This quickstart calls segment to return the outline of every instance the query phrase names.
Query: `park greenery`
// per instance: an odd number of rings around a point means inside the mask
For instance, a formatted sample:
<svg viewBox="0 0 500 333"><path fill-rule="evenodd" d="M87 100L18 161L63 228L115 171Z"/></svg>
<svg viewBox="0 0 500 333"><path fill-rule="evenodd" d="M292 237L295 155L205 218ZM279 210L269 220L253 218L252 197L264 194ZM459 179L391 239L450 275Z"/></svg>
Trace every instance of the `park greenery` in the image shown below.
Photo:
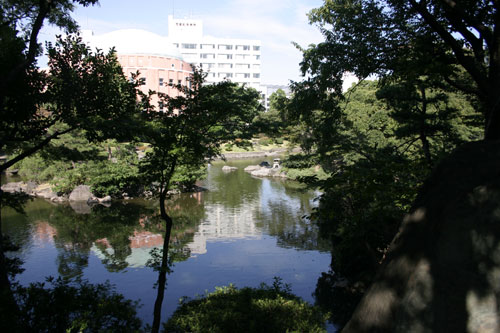
<svg viewBox="0 0 500 333"><path fill-rule="evenodd" d="M174 187L189 188L204 174L205 162L221 154L222 147L247 146L254 135L260 134L261 145L288 143L301 145L302 154L288 157L282 165L291 177L323 190L311 219L320 226L321 236L331 242L332 268L317 281L316 299L338 325L345 325L377 272L404 217L417 196L418 190L440 162L463 143L476 140L497 140L500 135L500 106L497 89L500 84L500 63L497 3L492 1L388 0L325 0L322 6L309 12L309 21L320 29L325 41L305 48L301 65L304 80L292 83L291 97L279 90L270 97L270 111L261 110L257 91L226 81L212 85L204 85L204 73L195 68L189 84L174 86L181 93L176 97L157 94L167 112L158 112L149 100L155 92L140 93L138 83L126 79L113 51L90 50L77 35L70 34L46 46L50 68L42 72L35 62L42 50L37 37L45 21L72 33L78 29L70 14L76 4L87 6L97 3L91 0L21 1L7 0L0 4L0 150L10 157L0 165L1 172L16 165L22 177L38 182L50 182L58 192L69 193L76 185L88 184L96 194L118 197L147 191L158 200L159 213L152 228L165 232L163 251L155 256L152 265L159 271L158 288L152 331L158 332L166 275L175 255L168 250L177 226L181 234L184 220L167 207L168 194ZM2 234L0 220L0 262L1 312L10 315L13 325L38 330L92 331L106 309L117 311L106 325L138 327L133 303L123 299L107 285L69 285L65 281L51 280L52 290L39 283L26 288L12 285L10 279L17 269L3 254L11 246ZM321 331L323 320L316 309L308 307L279 283L257 289L225 287L200 299L182 304L165 328L176 331L238 330L237 324L260 331L261 326L302 331ZM123 249L107 261L108 269L121 270L128 250L122 243L132 229L122 225L116 228L116 235L105 235ZM73 307L65 308L53 322L45 322L42 303L67 302L72 294L78 295ZM83 235L86 240L99 237L99 221L77 222L93 236ZM18 198L0 191L1 205L23 209ZM344 93L341 80L348 71L362 80ZM71 272L72 257L60 266L69 277L79 276L78 270ZM98 298L97 307L82 314L80 306L89 303L89 297ZM135 148L141 146L146 155L140 161ZM248 306L252 308L251 317L239 310Z"/></svg>
<svg viewBox="0 0 500 333"><path fill-rule="evenodd" d="M165 331L170 332L303 332L325 332L325 319L320 311L292 294L288 285L282 283L279 278L275 278L273 286L262 284L257 288L246 287L239 289L232 285L221 287L216 287L215 291L192 300L182 299L179 307L165 325Z"/></svg>
<svg viewBox="0 0 500 333"><path fill-rule="evenodd" d="M439 162L464 142L483 139L494 140L499 136L497 95L494 91L499 79L497 28L497 3L489 1L401 1L351 1L331 0L309 13L310 24L318 26L325 41L302 50L304 55L301 65L304 81L292 83L293 96L285 109L291 118L302 123L311 134L307 148L332 177L320 182L323 191L317 209L311 217L322 227L321 234L332 241L332 271L319 279L316 294L317 300L332 310L333 320L342 326L349 320L359 300L373 280L405 215L409 210L422 184ZM345 94L342 90L342 78L348 71L362 80Z"/></svg>

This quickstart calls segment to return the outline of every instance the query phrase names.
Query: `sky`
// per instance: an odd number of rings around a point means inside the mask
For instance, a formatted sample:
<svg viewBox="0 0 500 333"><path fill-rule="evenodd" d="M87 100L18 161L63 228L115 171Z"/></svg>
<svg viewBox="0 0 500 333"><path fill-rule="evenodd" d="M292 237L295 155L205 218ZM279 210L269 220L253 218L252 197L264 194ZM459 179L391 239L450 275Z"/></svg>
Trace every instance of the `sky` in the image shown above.
<svg viewBox="0 0 500 333"><path fill-rule="evenodd" d="M318 43L322 41L322 36L317 28L308 24L307 13L312 9L322 6L322 0L140 0L101 0L98 6L84 8L79 6L72 15L79 24L81 29L92 30L98 35L120 29L144 29L164 36L168 36L168 16L173 14L175 18L188 18L199 19L203 20L204 34L223 38L236 38L257 39L262 41L261 56L261 82L267 84L288 84L290 80L299 81L300 75L299 64L302 58L301 52L294 47L291 42L297 42L300 46L305 47L312 43ZM45 38L51 40L50 35L54 33L50 28L44 30Z"/></svg>

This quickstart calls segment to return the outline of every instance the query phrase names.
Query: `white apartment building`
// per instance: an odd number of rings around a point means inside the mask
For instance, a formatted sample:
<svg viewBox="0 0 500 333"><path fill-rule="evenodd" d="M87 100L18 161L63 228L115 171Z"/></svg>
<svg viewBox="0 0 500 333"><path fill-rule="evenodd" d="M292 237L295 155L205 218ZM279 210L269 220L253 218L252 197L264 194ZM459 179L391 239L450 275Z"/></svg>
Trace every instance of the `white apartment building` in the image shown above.
<svg viewBox="0 0 500 333"><path fill-rule="evenodd" d="M184 61L198 66L208 73L206 80L209 83L215 83L226 79L252 87L259 90L261 82L261 40L219 38L203 35L203 24L202 20L192 19L177 19L170 15L168 17L168 27L169 39L178 50Z"/></svg>

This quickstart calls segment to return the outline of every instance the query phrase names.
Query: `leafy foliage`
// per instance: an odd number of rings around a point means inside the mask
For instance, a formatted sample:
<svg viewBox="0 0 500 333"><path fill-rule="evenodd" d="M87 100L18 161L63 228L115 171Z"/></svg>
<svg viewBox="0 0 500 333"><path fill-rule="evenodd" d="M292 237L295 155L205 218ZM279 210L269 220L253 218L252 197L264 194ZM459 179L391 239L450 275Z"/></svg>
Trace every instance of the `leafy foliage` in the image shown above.
<svg viewBox="0 0 500 333"><path fill-rule="evenodd" d="M20 308L25 331L42 332L52 331L57 332L94 332L98 331L137 332L141 329L141 321L137 317L136 309L139 304L126 299L121 295L115 292L109 283L92 285L87 282L81 282L73 285L62 279L49 278L47 281L51 288L46 288L45 283L33 283L26 287L16 286L15 295ZM3 321L3 325L7 324L9 320Z"/></svg>
<svg viewBox="0 0 500 333"><path fill-rule="evenodd" d="M479 129L461 121L469 116L474 117L475 113L464 98L438 89L426 91L430 99L436 97L434 106L429 98L426 116L419 121L408 105L423 102L415 96L409 98L401 93L388 94L389 89L396 89L395 85L381 86L379 82L363 81L339 99L332 94L328 95L325 104L315 102L307 103L309 98L315 98L307 88L298 86L290 106L290 113L310 129L316 153L302 157L293 157L288 163L299 166L314 162L319 164L331 175L323 180L304 178L320 185L323 193L319 199L319 205L311 217L319 224L321 234L330 240L332 245L332 261L331 266L333 273L326 280L339 282L331 284L331 292L351 306L338 311L341 306L335 302L330 309L334 320L340 324L349 318L349 314L370 282L399 226L400 221L409 208L419 187L429 172L429 167L421 140L420 128L425 130L431 161L436 162L464 140L470 140L476 137ZM313 109L312 103L316 103L314 107L323 107L329 103L337 103L333 109ZM462 100L454 105L460 107L452 111L447 102ZM448 108L449 114L441 110ZM325 293L328 288L319 289ZM295 109L300 105L303 109Z"/></svg>
<svg viewBox="0 0 500 333"><path fill-rule="evenodd" d="M291 331L304 332L325 332L324 324L325 320L319 309L306 303L290 292L288 285L283 285L280 279L276 278L272 286L263 284L258 288L252 288L246 287L238 290L233 284L225 287L216 287L215 291L207 294L203 297L190 301L183 300L180 306L165 325L165 330L169 332L242 332L287 332Z"/></svg>

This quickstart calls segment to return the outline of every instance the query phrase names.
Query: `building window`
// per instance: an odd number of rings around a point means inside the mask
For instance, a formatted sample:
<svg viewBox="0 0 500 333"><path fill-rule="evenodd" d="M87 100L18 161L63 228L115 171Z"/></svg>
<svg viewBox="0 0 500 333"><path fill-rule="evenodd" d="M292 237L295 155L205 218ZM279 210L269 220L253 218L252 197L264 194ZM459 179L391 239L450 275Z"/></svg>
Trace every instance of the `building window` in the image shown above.
<svg viewBox="0 0 500 333"><path fill-rule="evenodd" d="M238 69L250 69L250 64L235 64L235 68Z"/></svg>
<svg viewBox="0 0 500 333"><path fill-rule="evenodd" d="M248 73L244 73L244 78L250 78L250 74Z"/></svg>
<svg viewBox="0 0 500 333"><path fill-rule="evenodd" d="M200 56L200 58L205 59L215 59L215 54L209 53L201 53Z"/></svg>
<svg viewBox="0 0 500 333"><path fill-rule="evenodd" d="M253 78L260 78L260 74L258 73L253 73Z"/></svg>
<svg viewBox="0 0 500 333"><path fill-rule="evenodd" d="M228 69L233 67L233 65L229 63L219 63L218 66L218 68L224 68Z"/></svg>
<svg viewBox="0 0 500 333"><path fill-rule="evenodd" d="M173 86L173 79L169 79L169 86Z"/></svg>
<svg viewBox="0 0 500 333"><path fill-rule="evenodd" d="M224 60L228 59L232 59L232 56L234 55L230 54L219 54L219 59L224 59Z"/></svg>
<svg viewBox="0 0 500 333"><path fill-rule="evenodd" d="M200 47L200 49L215 49L215 44L201 44Z"/></svg>
<svg viewBox="0 0 500 333"><path fill-rule="evenodd" d="M159 78L159 86L163 86L164 80L163 82L164 79L163 78Z"/></svg>
<svg viewBox="0 0 500 333"><path fill-rule="evenodd" d="M173 68L175 68L175 64L172 63L171 66Z"/></svg>
<svg viewBox="0 0 500 333"><path fill-rule="evenodd" d="M260 46L253 46L253 50L255 51L259 51L260 50Z"/></svg>
<svg viewBox="0 0 500 333"><path fill-rule="evenodd" d="M181 48L188 49L196 49L197 44L185 43L184 42L181 46L183 47Z"/></svg>
<svg viewBox="0 0 500 333"><path fill-rule="evenodd" d="M178 80L178 85L181 85L182 84L182 80Z"/></svg>
<svg viewBox="0 0 500 333"><path fill-rule="evenodd" d="M253 67L255 69L260 69L260 64L253 64L252 68Z"/></svg>
<svg viewBox="0 0 500 333"><path fill-rule="evenodd" d="M231 50L233 49L233 45L221 44L219 44L218 47L218 49L227 50Z"/></svg>
<svg viewBox="0 0 500 333"><path fill-rule="evenodd" d="M179 43L173 43L173 45L177 48L179 48Z"/></svg>
<svg viewBox="0 0 500 333"><path fill-rule="evenodd" d="M255 60L260 60L260 55L255 55Z"/></svg>

